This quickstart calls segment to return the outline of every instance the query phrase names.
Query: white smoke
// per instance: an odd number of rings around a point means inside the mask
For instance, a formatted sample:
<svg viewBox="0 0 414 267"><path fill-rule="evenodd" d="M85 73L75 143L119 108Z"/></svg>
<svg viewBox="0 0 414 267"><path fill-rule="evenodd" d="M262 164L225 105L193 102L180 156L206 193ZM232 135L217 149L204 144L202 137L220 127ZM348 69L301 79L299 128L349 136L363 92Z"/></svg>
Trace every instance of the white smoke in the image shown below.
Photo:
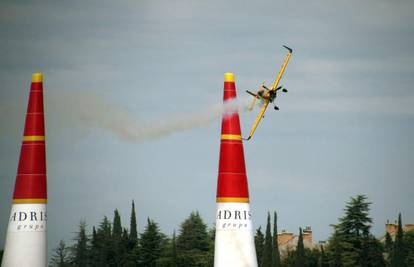
<svg viewBox="0 0 414 267"><path fill-rule="evenodd" d="M141 121L131 114L102 97L92 93L79 92L75 93L53 93L49 92L45 97L45 110L47 115L52 118L52 123L61 128L68 127L68 124L77 124L82 123L83 126L91 128L100 128L109 131L124 140L131 141L141 141L161 138L174 133L205 126L219 119L223 116L228 116L236 112L242 112L246 111L251 98L246 97L221 103L217 103L205 106L201 106L193 112L184 114L173 114L167 113L163 116L149 121Z"/></svg>

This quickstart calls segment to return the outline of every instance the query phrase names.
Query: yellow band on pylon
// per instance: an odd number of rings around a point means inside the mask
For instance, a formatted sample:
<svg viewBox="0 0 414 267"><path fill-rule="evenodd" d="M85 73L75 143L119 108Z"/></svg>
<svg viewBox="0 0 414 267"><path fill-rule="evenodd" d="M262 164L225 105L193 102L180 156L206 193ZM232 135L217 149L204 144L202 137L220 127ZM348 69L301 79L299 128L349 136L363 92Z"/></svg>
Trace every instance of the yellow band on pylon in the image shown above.
<svg viewBox="0 0 414 267"><path fill-rule="evenodd" d="M47 199L13 199L13 204L45 204L47 203Z"/></svg>
<svg viewBox="0 0 414 267"><path fill-rule="evenodd" d="M32 82L43 82L43 74L41 73L33 73L32 76Z"/></svg>
<svg viewBox="0 0 414 267"><path fill-rule="evenodd" d="M242 136L240 135L226 134L222 134L221 136L221 140L237 140L241 141L242 140Z"/></svg>
<svg viewBox="0 0 414 267"><path fill-rule="evenodd" d="M45 136L23 136L23 141L45 141Z"/></svg>
<svg viewBox="0 0 414 267"><path fill-rule="evenodd" d="M32 76L32 83L39 83L43 82L43 74L39 72L37 73L33 73Z"/></svg>
<svg viewBox="0 0 414 267"><path fill-rule="evenodd" d="M225 72L224 77L225 82L234 82L234 74L232 73L226 73Z"/></svg>
<svg viewBox="0 0 414 267"><path fill-rule="evenodd" d="M245 203L249 203L249 198L245 198L231 197L220 197L216 198L216 200L217 203L226 202L230 202Z"/></svg>

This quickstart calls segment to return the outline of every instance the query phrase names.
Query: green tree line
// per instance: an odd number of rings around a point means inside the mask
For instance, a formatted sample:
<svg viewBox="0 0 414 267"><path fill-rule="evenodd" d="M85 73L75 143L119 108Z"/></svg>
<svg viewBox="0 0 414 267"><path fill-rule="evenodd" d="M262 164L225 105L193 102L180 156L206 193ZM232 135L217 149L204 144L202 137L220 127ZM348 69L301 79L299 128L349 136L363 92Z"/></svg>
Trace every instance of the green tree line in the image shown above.
<svg viewBox="0 0 414 267"><path fill-rule="evenodd" d="M87 226L84 221L80 221L73 245L67 246L63 239L54 250L49 266L54 267L97 267L134 266L156 267L213 266L214 244L215 230L207 228L198 212L192 212L188 218L181 223L178 235L174 231L171 238L161 232L157 223L148 217L143 233L138 233L134 201L132 202L129 229L122 226L119 210L115 210L112 222L105 216L97 227L92 226L92 233L87 233Z"/></svg>
<svg viewBox="0 0 414 267"><path fill-rule="evenodd" d="M88 234L86 222L81 221L72 245L68 246L62 239L54 250L49 267L61 267L126 266L161 267L165 266L178 267L205 267L214 265L214 248L215 228L208 228L198 212L192 212L180 225L178 232L174 232L169 236L161 232L157 223L153 220L148 218L143 232L138 234L134 201L132 203L129 228L123 227L119 211L115 210L112 222L105 216L97 227L92 226L92 232ZM256 230L254 239L259 267L380 267L384 266L397 267L414 267L414 232L403 232L401 214L399 215L397 232L393 238L387 233L384 244L371 234L372 220L369 215L370 204L365 196L359 195L352 198L346 205L343 215L333 227L333 233L325 245L306 248L304 244L302 228L299 229L296 247L282 254L277 242L277 213L273 212L273 228L271 214L267 214L267 222L265 231L260 227Z"/></svg>

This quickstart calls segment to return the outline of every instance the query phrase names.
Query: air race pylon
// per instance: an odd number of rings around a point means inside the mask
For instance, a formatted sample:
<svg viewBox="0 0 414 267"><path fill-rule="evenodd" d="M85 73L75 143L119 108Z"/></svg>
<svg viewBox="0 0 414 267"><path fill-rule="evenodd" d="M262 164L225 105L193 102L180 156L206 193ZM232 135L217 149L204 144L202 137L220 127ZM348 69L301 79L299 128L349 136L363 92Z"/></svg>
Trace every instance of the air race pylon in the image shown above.
<svg viewBox="0 0 414 267"><path fill-rule="evenodd" d="M216 233L215 240L215 250L214 267L257 267L257 262L254 242L252 222L252 217L250 209L248 187L244 156L243 146L238 112L235 110L230 113L223 114L222 125L217 193ZM232 73L225 73L224 90L224 102L235 99L236 95L234 76Z"/></svg>
<svg viewBox="0 0 414 267"><path fill-rule="evenodd" d="M32 79L23 138L14 191L10 217L7 232L2 263L1 267L43 267L47 266L46 257L46 208L47 198L46 175L45 138L44 116L43 105L43 76L39 73L32 74Z"/></svg>

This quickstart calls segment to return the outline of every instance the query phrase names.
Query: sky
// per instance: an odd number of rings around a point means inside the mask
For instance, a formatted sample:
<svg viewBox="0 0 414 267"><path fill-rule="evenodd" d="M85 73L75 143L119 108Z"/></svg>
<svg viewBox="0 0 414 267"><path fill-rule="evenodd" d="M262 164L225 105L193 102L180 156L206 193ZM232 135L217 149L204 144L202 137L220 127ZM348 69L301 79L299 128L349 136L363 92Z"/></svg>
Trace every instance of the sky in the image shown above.
<svg viewBox="0 0 414 267"><path fill-rule="evenodd" d="M131 202L135 200L139 231L143 230L148 217L156 221L164 233L170 235L192 211L198 210L210 228L215 220L215 194L217 178L221 121L217 109L222 102L224 72L234 72L239 99L246 99L245 89L253 90L265 79L268 85L274 80L286 53L282 45L293 47L293 55L281 82L290 92L278 98L279 111L268 110L252 141L244 144L254 227L264 226L267 211L278 211L278 228L297 233L298 227L312 226L315 241L327 239L350 197L363 193L371 203L372 231L376 236L382 236L386 219L393 221L401 211L404 223L414 223L414 179L414 94L412 87L414 80L414 2L377 0L355 1L157 1L8 1L0 0L0 248L4 243L19 154L32 72L44 72L47 149L48 201L48 240L49 252L63 238L70 244L81 218L90 226L99 224L105 214L112 218L114 209L120 209L123 223L128 226ZM253 112L240 114L242 130L247 135L258 109Z"/></svg>

